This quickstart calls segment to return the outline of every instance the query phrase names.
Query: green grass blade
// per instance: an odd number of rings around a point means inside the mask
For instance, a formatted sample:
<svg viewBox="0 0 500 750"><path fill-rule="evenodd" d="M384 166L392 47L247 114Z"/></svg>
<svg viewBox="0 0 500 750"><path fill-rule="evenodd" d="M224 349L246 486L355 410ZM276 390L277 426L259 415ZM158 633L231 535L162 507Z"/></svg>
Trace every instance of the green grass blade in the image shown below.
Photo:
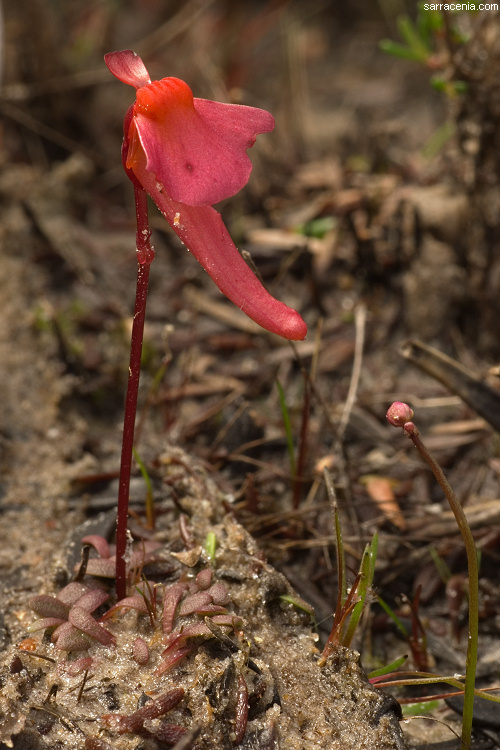
<svg viewBox="0 0 500 750"><path fill-rule="evenodd" d="M443 583L446 585L451 578L452 574L448 566L445 561L441 558L434 547L430 547L430 555L434 563L438 573Z"/></svg>
<svg viewBox="0 0 500 750"><path fill-rule="evenodd" d="M328 496L333 509L335 530L338 583L337 603L335 614L335 619L338 619L341 610L347 597L345 554L342 535L341 523L335 489L331 475L325 467L324 474L324 478Z"/></svg>
<svg viewBox="0 0 500 750"><path fill-rule="evenodd" d="M398 58L409 60L415 62L421 62L421 57L410 48L388 39L384 39L379 42L379 48L384 52Z"/></svg>
<svg viewBox="0 0 500 750"><path fill-rule="evenodd" d="M370 544L366 546L362 559L360 567L361 576L357 592L358 600L352 612L346 632L342 640L342 644L347 647L351 645L364 609L368 592L372 584L375 568L378 543L378 535L375 534Z"/></svg>
<svg viewBox="0 0 500 750"><path fill-rule="evenodd" d="M280 406L285 430L291 473L294 478L296 475L295 448L289 412L286 402L284 390L279 380L276 380L278 390Z"/></svg>
<svg viewBox="0 0 500 750"><path fill-rule="evenodd" d="M135 448L133 448L133 455L146 485L146 496L145 501L146 517L150 528L155 528L155 516L154 499L152 483L146 467Z"/></svg>
<svg viewBox="0 0 500 750"><path fill-rule="evenodd" d="M208 532L206 538L205 537L204 550L205 554L209 561L211 565L215 567L215 556L217 545L217 541L216 536L214 532Z"/></svg>
<svg viewBox="0 0 500 750"><path fill-rule="evenodd" d="M385 666L378 669L374 670L367 675L369 680L378 677L385 675L396 670L406 662L409 656L406 654L397 659L391 663Z"/></svg>
<svg viewBox="0 0 500 750"><path fill-rule="evenodd" d="M409 49L415 54L420 62L426 62L430 54L430 50L409 17L402 15L397 20L398 29L402 39L407 44Z"/></svg>
<svg viewBox="0 0 500 750"><path fill-rule="evenodd" d="M386 613L390 618L398 629L407 640L408 637L408 631L401 621L389 605L379 596L377 596L377 601L381 607Z"/></svg>

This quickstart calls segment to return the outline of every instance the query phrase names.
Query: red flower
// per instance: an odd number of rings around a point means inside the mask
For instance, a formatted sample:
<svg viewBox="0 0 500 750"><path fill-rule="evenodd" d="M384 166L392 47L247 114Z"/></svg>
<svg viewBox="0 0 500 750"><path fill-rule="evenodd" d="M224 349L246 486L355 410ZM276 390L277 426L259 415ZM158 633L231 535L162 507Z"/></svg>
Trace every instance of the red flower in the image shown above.
<svg viewBox="0 0 500 750"><path fill-rule="evenodd" d="M297 312L275 299L265 290L237 250L219 214L210 206L237 193L248 181L252 166L246 151L254 144L257 134L272 131L275 121L268 112L256 108L221 103L194 98L188 85L177 78L166 78L152 82L140 57L130 50L105 54L105 61L110 71L120 80L137 88L136 100L127 112L124 123L123 162L129 178L150 195L171 227L211 277L223 293L263 328L292 340L304 339L307 331L306 325Z"/></svg>

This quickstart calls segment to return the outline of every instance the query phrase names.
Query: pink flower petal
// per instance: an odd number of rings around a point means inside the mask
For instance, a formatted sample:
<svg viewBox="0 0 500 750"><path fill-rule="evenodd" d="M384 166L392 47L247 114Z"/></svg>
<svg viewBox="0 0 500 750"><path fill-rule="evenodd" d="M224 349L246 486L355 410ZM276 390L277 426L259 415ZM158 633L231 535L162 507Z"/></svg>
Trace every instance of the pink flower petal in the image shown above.
<svg viewBox="0 0 500 750"><path fill-rule="evenodd" d="M143 163L134 167L134 174L155 202L172 228L213 280L224 295L240 308L249 317L265 329L291 340L303 340L307 332L307 327L301 316L294 310L270 295L245 262L235 246L218 212L207 206L198 206L194 207L172 201L152 173L145 169L144 156L142 156Z"/></svg>
<svg viewBox="0 0 500 750"><path fill-rule="evenodd" d="M266 291L238 252L218 213L209 206L234 194L248 181L252 166L246 151L255 143L256 134L273 130L274 120L269 113L258 109L195 99L188 85L177 78L166 78L151 83L143 62L130 50L108 54L105 59L110 70L117 78L137 88L136 100L125 116L122 156L126 172L136 187L143 187L156 203L169 224L226 296L263 328L291 340L302 340L308 328L297 312L275 299Z"/></svg>
<svg viewBox="0 0 500 750"><path fill-rule="evenodd" d="M264 110L193 98L192 91L186 83L176 78L163 78L139 89L127 137L130 143L127 166L135 172L134 164L138 151L143 150L147 158L147 170L153 173L173 200L193 206L214 204L237 193L248 181L252 168L251 162L246 152L255 142L257 134L271 131L274 127L274 118Z"/></svg>
<svg viewBox="0 0 500 750"><path fill-rule="evenodd" d="M105 63L112 74L121 81L138 89L150 83L150 78L147 70L141 58L134 52L130 50L125 50L108 53L104 56Z"/></svg>

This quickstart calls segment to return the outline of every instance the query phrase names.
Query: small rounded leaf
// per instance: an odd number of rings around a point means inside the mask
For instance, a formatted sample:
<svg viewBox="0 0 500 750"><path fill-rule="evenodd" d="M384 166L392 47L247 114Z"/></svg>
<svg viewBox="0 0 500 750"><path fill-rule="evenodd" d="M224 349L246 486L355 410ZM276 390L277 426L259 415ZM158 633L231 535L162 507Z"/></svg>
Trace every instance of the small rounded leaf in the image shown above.
<svg viewBox="0 0 500 750"><path fill-rule="evenodd" d="M112 645L115 641L114 636L97 622L88 611L75 605L69 612L69 622L76 628L81 631L86 635L90 636L103 645Z"/></svg>
<svg viewBox="0 0 500 750"><path fill-rule="evenodd" d="M149 660L149 649L147 644L141 637L137 637L133 644L133 657L137 664L142 666L147 664Z"/></svg>
<svg viewBox="0 0 500 750"><path fill-rule="evenodd" d="M69 608L66 604L55 597L47 595L37 595L39 596L32 597L29 602L31 609L38 615L43 618L57 618L64 621L68 619Z"/></svg>

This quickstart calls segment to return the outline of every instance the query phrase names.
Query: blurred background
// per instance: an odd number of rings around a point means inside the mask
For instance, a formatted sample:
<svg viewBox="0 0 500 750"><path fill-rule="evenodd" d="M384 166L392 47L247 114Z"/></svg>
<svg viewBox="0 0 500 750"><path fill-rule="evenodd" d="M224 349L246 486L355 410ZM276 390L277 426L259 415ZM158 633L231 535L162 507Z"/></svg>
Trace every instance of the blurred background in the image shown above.
<svg viewBox="0 0 500 750"><path fill-rule="evenodd" d="M365 151L371 139L384 137L377 129L400 129L404 106L406 138L411 145L424 142L443 113L442 97L429 95L425 85L429 77L415 66L390 58L377 48L381 38L397 35L397 15L409 10L403 0L339 2L284 0L234 3L211 0L112 2L48 2L23 0L4 3L2 102L4 121L1 146L12 160L29 159L43 167L79 149L90 155L100 172L116 169L116 149L123 113L133 99L132 92L112 79L102 60L105 51L130 47L143 57L153 79L173 75L187 80L196 96L255 105L270 109L279 123L268 147L281 168L290 170L303 159L329 154Z"/></svg>
<svg viewBox="0 0 500 750"><path fill-rule="evenodd" d="M219 295L152 206L151 217L157 256L152 267L142 376L139 451L153 477L162 443L171 440L206 462L233 499L233 509L303 596L313 603L327 633L336 596L332 514L321 476L327 466L337 487L351 572L357 570L364 545L377 530L381 538L375 580L379 592L404 618L416 620L407 598L417 594L431 635L428 653L413 652L415 666L461 671L466 564L459 536L438 488L401 436L386 425L385 412L392 400L409 400L461 499L477 511L475 531L483 556L483 635L488 638L499 619L497 502L500 480L497 436L488 423L488 412L500 411L495 399L480 420L449 385L422 373L399 354L401 342L411 336L450 354L468 372L498 391L500 242L500 37L498 13L422 14L421 4L399 0L245 0L87 0L4 0L3 8L0 145L0 227L3 253L22 260L39 281L27 287L25 305L32 326L65 385L58 418L72 436L64 447L68 461L86 460L92 478L79 476L72 507L81 507L83 481L88 513L114 503L114 491L103 490L103 478L116 474L135 277L133 189L123 172L120 155L123 117L134 96L133 89L114 79L102 62L105 52L129 48L141 55L153 80L175 75L189 82L195 96L267 108L276 118L275 132L259 137L251 155L255 170L243 192L218 207L239 247L249 250L272 293L301 311L309 326L309 338L294 349L252 327ZM359 637L366 665L385 663L404 647L395 644L389 620L377 607L375 615L366 615ZM461 596L446 598L446 585L451 579ZM431 555L444 560L450 577L443 576Z"/></svg>

